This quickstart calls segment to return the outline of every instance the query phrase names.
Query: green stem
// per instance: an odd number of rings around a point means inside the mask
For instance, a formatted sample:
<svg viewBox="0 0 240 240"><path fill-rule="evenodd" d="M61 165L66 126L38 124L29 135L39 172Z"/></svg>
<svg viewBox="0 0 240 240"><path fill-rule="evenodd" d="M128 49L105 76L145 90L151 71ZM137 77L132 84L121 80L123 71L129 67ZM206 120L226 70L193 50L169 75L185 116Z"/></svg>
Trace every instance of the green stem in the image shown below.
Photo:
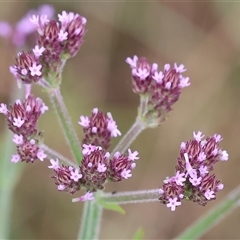
<svg viewBox="0 0 240 240"><path fill-rule="evenodd" d="M57 88L51 91L49 95L52 103L55 108L56 112L66 138L71 150L74 157L77 163L80 164L82 159L82 155L78 138L73 127L70 119L69 114L65 105L59 89Z"/></svg>
<svg viewBox="0 0 240 240"><path fill-rule="evenodd" d="M41 144L41 149L43 149L46 154L47 152L48 157L51 158L56 158L61 161L68 165L74 166L75 168L78 167L77 165L65 157L61 155L61 154L45 145L46 144Z"/></svg>
<svg viewBox="0 0 240 240"><path fill-rule="evenodd" d="M137 203L152 202L159 201L160 194L159 193L159 189L153 189L151 190L136 191L126 192L121 192L113 194L111 193L107 193L103 194L100 198L105 202L108 202L120 204L128 204Z"/></svg>
<svg viewBox="0 0 240 240"><path fill-rule="evenodd" d="M197 239L199 238L214 226L229 215L235 208L239 207L240 199L240 186L239 186L231 192L226 196L222 202L208 212L200 218L187 229L182 233L174 239Z"/></svg>
<svg viewBox="0 0 240 240"><path fill-rule="evenodd" d="M138 118L137 119L130 129L128 131L124 136L119 142L116 146L112 152L113 153L117 152L118 150L120 153L124 153L131 144L136 138L146 127L144 123Z"/></svg>
<svg viewBox="0 0 240 240"><path fill-rule="evenodd" d="M102 213L102 206L97 203L98 202L92 201L86 201L84 204L83 215L82 217L80 231L77 239L80 240L98 239L99 237L100 228Z"/></svg>

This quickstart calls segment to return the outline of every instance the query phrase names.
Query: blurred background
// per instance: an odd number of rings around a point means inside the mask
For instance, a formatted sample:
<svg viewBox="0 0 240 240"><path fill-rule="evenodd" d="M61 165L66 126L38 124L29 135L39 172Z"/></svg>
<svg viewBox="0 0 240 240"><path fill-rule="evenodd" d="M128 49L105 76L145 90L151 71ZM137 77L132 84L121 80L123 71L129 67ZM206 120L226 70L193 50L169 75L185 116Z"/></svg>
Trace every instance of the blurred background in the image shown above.
<svg viewBox="0 0 240 240"><path fill-rule="evenodd" d="M110 111L123 135L135 120L139 99L131 90L131 72L124 59L135 55L148 57L149 61L158 63L161 69L165 63L183 63L188 70L184 75L190 77L191 86L184 90L165 124L156 129L145 130L132 145L132 149L140 151L140 158L132 178L121 183L107 184L106 191L126 191L159 188L166 176L173 175L180 144L192 137L192 132L200 130L207 135L218 133L224 137L221 147L229 152L230 161L217 164L215 171L226 187L217 196L217 200L210 202L205 208L190 202L184 202L174 213L159 203L151 203L139 205L123 205L127 215L121 215L115 212L104 211L101 234L101 239L130 239L140 226L145 230L145 239L170 239L177 235L203 214L214 206L239 184L240 180L240 106L240 3L228 3L207 1L171 2L146 2L64 2L51 2L56 12L73 11L86 17L88 21L85 41L76 57L67 62L63 75L62 92L78 135L81 140L83 135L81 127L77 124L80 115L90 115L92 108L97 107L103 111ZM10 232L11 239L75 239L78 231L83 203L71 203L72 196L62 192L58 192L50 176L52 172L47 168L48 162L42 163L36 162L32 164L19 163L21 172L14 193ZM8 41L0 37L0 73L0 102L10 103L16 83L9 71L9 66L13 64L16 51ZM66 144L53 111L49 111L40 119L39 128L44 130L45 143L70 158L71 155ZM239 224L240 220L240 210L238 209L202 237L202 239L235 239L240 238ZM0 21L5 20L15 25L30 8L39 8L40 2L0 2ZM0 115L0 134L1 144L5 139L5 118ZM48 104L48 96L36 85L32 90ZM73 196L76 197L84 193L80 192ZM113 147L119 139L114 139Z"/></svg>

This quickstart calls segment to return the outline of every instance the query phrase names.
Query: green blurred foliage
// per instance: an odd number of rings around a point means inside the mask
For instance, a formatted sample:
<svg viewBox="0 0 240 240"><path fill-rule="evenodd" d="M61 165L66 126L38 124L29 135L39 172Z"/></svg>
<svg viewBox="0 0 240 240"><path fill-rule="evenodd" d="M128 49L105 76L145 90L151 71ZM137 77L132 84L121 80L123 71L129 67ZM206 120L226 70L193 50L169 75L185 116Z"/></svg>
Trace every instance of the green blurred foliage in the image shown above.
<svg viewBox="0 0 240 240"><path fill-rule="evenodd" d="M135 55L146 56L151 62L158 62L160 69L166 63L184 63L188 70L185 74L190 77L191 86L184 91L165 124L157 129L145 130L131 146L140 152L140 159L131 179L116 184L107 184L106 191L121 191L159 188L164 178L173 174L180 143L192 137L192 132L200 130L209 135L219 132L224 138L221 146L229 152L230 160L217 166L216 173L225 185L225 189L218 194L218 199L203 207L186 201L175 213L158 203L123 206L127 214L121 215L112 211L104 211L101 234L101 239L129 239L139 226L144 227L145 239L169 239L177 235L191 223L220 200L240 182L239 167L240 152L239 143L240 123L240 83L240 3L203 1L175 2L116 2L58 2L52 2L58 13L64 10L77 12L86 17L88 30L85 41L76 57L68 61L63 74L62 92L78 135L82 139L82 129L77 123L80 115L89 115L93 107L111 112L123 135L135 120L139 98L131 90L131 76L129 68L125 62L126 57ZM76 239L82 212L82 203L71 203L72 196L57 191L50 176L52 172L47 168L48 162L42 163L26 164L23 174L17 185L13 201L11 232L11 239ZM9 102L14 81L8 70L16 53L4 40L0 39L1 65L0 102ZM53 112L49 111L40 120L39 129L44 129L45 143L65 155L71 157ZM204 239L220 239L240 238L239 228L240 214L239 209L205 235ZM0 2L0 20L7 20L13 23L17 21L31 8L39 6L40 2ZM38 87L34 87L34 92L49 103L47 96ZM0 115L0 137L4 139L4 117Z"/></svg>

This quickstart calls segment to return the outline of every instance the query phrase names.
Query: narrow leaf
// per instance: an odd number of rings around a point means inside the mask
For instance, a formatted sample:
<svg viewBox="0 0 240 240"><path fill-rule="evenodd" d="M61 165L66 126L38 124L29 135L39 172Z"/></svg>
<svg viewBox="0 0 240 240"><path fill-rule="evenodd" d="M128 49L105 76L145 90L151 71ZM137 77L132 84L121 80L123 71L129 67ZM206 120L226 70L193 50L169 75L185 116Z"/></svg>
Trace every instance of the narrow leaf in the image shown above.
<svg viewBox="0 0 240 240"><path fill-rule="evenodd" d="M139 228L134 235L132 239L133 240L142 240L144 236L144 230L141 228Z"/></svg>
<svg viewBox="0 0 240 240"><path fill-rule="evenodd" d="M103 208L110 210L115 211L121 214L125 214L125 210L117 204L116 203L106 202L102 199L98 198L97 201Z"/></svg>

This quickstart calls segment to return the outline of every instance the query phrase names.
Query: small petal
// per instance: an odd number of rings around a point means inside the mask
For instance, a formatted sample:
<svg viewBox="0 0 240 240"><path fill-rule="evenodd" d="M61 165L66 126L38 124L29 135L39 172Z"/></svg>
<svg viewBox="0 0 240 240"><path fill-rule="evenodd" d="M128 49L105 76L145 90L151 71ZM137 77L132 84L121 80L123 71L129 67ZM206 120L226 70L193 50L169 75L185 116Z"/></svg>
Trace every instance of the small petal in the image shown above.
<svg viewBox="0 0 240 240"><path fill-rule="evenodd" d="M61 42L65 40L67 40L68 32L65 31L64 33L64 29L63 31L62 28L58 34L58 40Z"/></svg>
<svg viewBox="0 0 240 240"><path fill-rule="evenodd" d="M21 119L21 118L19 115L18 117L13 119L14 121L13 120L13 125L19 128L23 125L25 121Z"/></svg>
<svg viewBox="0 0 240 240"><path fill-rule="evenodd" d="M223 150L225 151L220 151L220 160L223 161L227 161L229 157L228 153L226 152L228 151Z"/></svg>
<svg viewBox="0 0 240 240"><path fill-rule="evenodd" d="M185 173L180 173L180 171L177 171L176 175L172 178L175 180L175 181L177 185L181 186L185 185L182 183L186 181L186 180L185 176L184 178Z"/></svg>
<svg viewBox="0 0 240 240"><path fill-rule="evenodd" d="M56 161L54 159L50 159L50 161L51 165L49 166L48 167L48 168L56 170L60 168L59 161L57 158Z"/></svg>
<svg viewBox="0 0 240 240"><path fill-rule="evenodd" d="M198 157L198 161L202 162L202 161L206 160L206 154L204 152L200 152Z"/></svg>
<svg viewBox="0 0 240 240"><path fill-rule="evenodd" d="M38 159L41 161L43 161L47 156L44 151L40 149L37 154Z"/></svg>
<svg viewBox="0 0 240 240"><path fill-rule="evenodd" d="M194 186L199 186L197 185L201 184L202 178L201 177L197 178L197 176L196 176L189 178L189 180L192 184Z"/></svg>
<svg viewBox="0 0 240 240"><path fill-rule="evenodd" d="M207 166L202 166L204 165L200 166L199 171L201 176L205 176L208 172L209 173Z"/></svg>
<svg viewBox="0 0 240 240"><path fill-rule="evenodd" d="M124 169L121 173L121 176L126 179L127 179L132 176L131 171L131 170Z"/></svg>
<svg viewBox="0 0 240 240"><path fill-rule="evenodd" d="M171 211L175 211L176 207L181 205L181 204L180 200L178 203L177 199L178 200L176 196L175 198L171 198L167 199L169 200L169 202L166 206L169 208L171 208Z"/></svg>
<svg viewBox="0 0 240 240"><path fill-rule="evenodd" d="M89 201L94 200L94 197L92 192L87 192L86 194L78 198L76 198L72 199L72 202L85 201Z"/></svg>
<svg viewBox="0 0 240 240"><path fill-rule="evenodd" d="M29 67L30 73L31 71L31 76L36 76L34 75L38 76L41 76L42 74L42 72L40 71L42 67L42 65L40 64L38 65L34 62L32 65L32 67Z"/></svg>
<svg viewBox="0 0 240 240"><path fill-rule="evenodd" d="M3 113L5 116L8 112L7 105L3 103L1 103L0 106L0 113Z"/></svg>
<svg viewBox="0 0 240 240"><path fill-rule="evenodd" d="M209 200L210 200L215 198L215 194L213 190L212 192L209 188L204 194L204 195L208 201Z"/></svg>
<svg viewBox="0 0 240 240"><path fill-rule="evenodd" d="M11 162L16 163L20 161L20 155L16 154L14 155L12 155L11 160Z"/></svg>
<svg viewBox="0 0 240 240"><path fill-rule="evenodd" d="M156 72L155 73L153 77L154 81L155 79L157 83L161 84L164 77L164 73L163 75L162 71L158 72L160 73Z"/></svg>
<svg viewBox="0 0 240 240"><path fill-rule="evenodd" d="M105 172L107 168L105 164L98 163L98 166L97 171L100 172Z"/></svg>
<svg viewBox="0 0 240 240"><path fill-rule="evenodd" d="M77 170L76 168L74 172L72 169L70 178L76 182L78 182L78 180L82 178L82 174L79 173L79 169L77 167Z"/></svg>
<svg viewBox="0 0 240 240"><path fill-rule="evenodd" d="M39 45L36 45L33 50L34 55L37 57L37 58L41 56L45 49L43 46L40 48L39 49Z"/></svg>
<svg viewBox="0 0 240 240"><path fill-rule="evenodd" d="M198 133L193 132L193 135L194 139L198 141L199 143L204 136L201 131L196 132Z"/></svg>
<svg viewBox="0 0 240 240"><path fill-rule="evenodd" d="M23 136L21 135L14 134L13 139L12 139L13 141L16 145L20 145L24 143L23 138Z"/></svg>
<svg viewBox="0 0 240 240"><path fill-rule="evenodd" d="M220 183L217 187L217 188L219 191L223 189L224 188L224 184Z"/></svg>
<svg viewBox="0 0 240 240"><path fill-rule="evenodd" d="M139 159L140 158L136 156L139 154L137 151L134 151L132 154L131 149L128 149L128 156L129 160L133 160L132 161Z"/></svg>
<svg viewBox="0 0 240 240"><path fill-rule="evenodd" d="M185 72L187 70L183 64L180 64L178 67L176 63L174 63L174 67L176 71L176 72L181 73Z"/></svg>
<svg viewBox="0 0 240 240"><path fill-rule="evenodd" d="M88 127L89 127L90 121L88 117L86 116L87 117L83 116L80 116L80 121L78 123L85 128Z"/></svg>
<svg viewBox="0 0 240 240"><path fill-rule="evenodd" d="M129 56L126 60L126 64L127 63L131 66L129 67L135 68L138 60L138 57L135 55L132 60Z"/></svg>
<svg viewBox="0 0 240 240"><path fill-rule="evenodd" d="M65 190L66 188L66 186L62 184L58 185L58 190L61 191Z"/></svg>
<svg viewBox="0 0 240 240"><path fill-rule="evenodd" d="M32 17L30 17L29 21L30 19L30 23L31 21L34 25L38 26L39 24L39 16L37 15L32 15Z"/></svg>

